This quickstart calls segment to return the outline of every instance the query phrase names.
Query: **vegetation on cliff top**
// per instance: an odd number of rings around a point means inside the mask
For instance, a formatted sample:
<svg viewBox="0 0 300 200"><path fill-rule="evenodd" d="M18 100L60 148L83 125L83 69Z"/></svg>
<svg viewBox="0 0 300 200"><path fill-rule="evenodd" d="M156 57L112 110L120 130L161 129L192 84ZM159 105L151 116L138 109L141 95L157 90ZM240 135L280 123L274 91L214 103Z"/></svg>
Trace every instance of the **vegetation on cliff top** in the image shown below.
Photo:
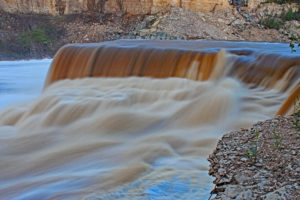
<svg viewBox="0 0 300 200"><path fill-rule="evenodd" d="M285 6L275 4L271 6L266 4L257 9L258 11L252 12L234 7L227 10L214 11L206 13L198 13L178 8L173 8L167 11L150 15L132 15L128 13L101 13L95 12L82 14L59 16L12 14L6 13L0 10L0 60L52 57L61 46L68 43L80 43L99 42L111 40L122 39L182 39L193 40L197 39L214 40L236 40L265 41L287 42L291 41L295 42L299 39L300 19L300 10L291 9L279 10ZM296 47L296 43L291 43L292 53ZM264 12L265 8L271 12ZM275 1L280 3L283 1ZM272 13L280 13L276 15Z"/></svg>
<svg viewBox="0 0 300 200"><path fill-rule="evenodd" d="M280 4L295 3L299 3L299 0L267 0L264 2L262 3L276 3Z"/></svg>
<svg viewBox="0 0 300 200"><path fill-rule="evenodd" d="M61 29L57 28L57 27L52 20L52 17L43 15L21 15L23 14L16 15L5 13L0 11L0 60L2 56L3 57L15 59L22 59L30 57L41 58L54 55L59 46L56 41L58 40L61 34Z"/></svg>

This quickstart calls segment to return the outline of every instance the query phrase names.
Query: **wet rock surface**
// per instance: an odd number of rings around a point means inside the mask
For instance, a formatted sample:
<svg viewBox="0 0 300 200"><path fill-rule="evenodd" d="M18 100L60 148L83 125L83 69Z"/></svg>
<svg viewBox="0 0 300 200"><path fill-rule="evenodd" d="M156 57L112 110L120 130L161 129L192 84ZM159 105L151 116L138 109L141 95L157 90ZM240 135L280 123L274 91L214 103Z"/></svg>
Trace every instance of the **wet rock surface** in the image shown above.
<svg viewBox="0 0 300 200"><path fill-rule="evenodd" d="M213 199L299 199L300 193L300 159L299 155L300 149L300 133L299 124L300 118L299 114L287 117L279 116L273 119L263 122L259 122L249 129L243 129L226 134L222 138L218 143L216 149L209 157L210 167L209 174L215 177L214 183L215 187L211 193L216 195Z"/></svg>

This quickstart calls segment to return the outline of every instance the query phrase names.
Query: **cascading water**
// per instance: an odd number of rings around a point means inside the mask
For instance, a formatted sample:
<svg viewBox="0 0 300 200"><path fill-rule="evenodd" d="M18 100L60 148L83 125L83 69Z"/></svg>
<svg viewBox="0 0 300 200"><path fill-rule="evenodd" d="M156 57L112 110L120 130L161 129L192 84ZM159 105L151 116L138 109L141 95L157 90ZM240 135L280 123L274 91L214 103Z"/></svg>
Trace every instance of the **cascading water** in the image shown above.
<svg viewBox="0 0 300 200"><path fill-rule="evenodd" d="M224 132L249 126L256 122L273 116L292 112L292 104L299 93L300 57L276 52L266 53L264 47L259 50L249 47L245 49L237 48L239 44L219 42L145 41L117 41L98 44L64 46L57 54L54 59L46 81L43 94L32 102L9 107L2 111L0 115L0 197L6 199L143 199L207 199L212 186L211 179L207 174L208 166L206 158L215 147L217 141ZM220 47L227 49L219 51Z"/></svg>

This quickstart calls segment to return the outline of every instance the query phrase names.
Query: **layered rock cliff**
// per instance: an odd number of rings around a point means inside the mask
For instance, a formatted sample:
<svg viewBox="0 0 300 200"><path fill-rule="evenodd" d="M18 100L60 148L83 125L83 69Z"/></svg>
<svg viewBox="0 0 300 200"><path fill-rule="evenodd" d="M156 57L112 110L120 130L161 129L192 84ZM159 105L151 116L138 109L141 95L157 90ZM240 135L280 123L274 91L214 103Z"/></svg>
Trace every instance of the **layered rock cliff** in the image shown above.
<svg viewBox="0 0 300 200"><path fill-rule="evenodd" d="M81 0L82 8L79 4L72 6L67 6L62 0L60 4L46 4L47 0L42 1L34 5L44 8L39 10L34 6L20 7L5 7L6 9L10 8L10 12L18 12L14 14L6 12L0 10L0 60L52 57L58 48L65 44L72 43L83 43L98 42L119 39L143 39L170 40L179 39L196 40L200 39L209 40L233 40L264 41L289 42L294 39L300 37L300 20L287 20L283 21L282 16L291 15L299 16L300 10L297 5L262 4L256 9L252 9L234 7L224 8L221 10L209 12L193 12L187 9L177 8L161 7L163 12L151 13L135 15L125 10L122 6L123 12L119 12L117 8L113 12L109 13L107 9L108 2L117 0L108 0L105 4L105 8L98 2ZM38 2L38 0L18 0L19 3L29 3ZM17 0L0 0L1 7L5 3L16 1ZM287 12L291 7L295 12ZM278 27L271 27L277 22ZM39 15L35 13L46 14L48 15ZM154 7L148 9L151 11ZM282 11L285 15L281 15Z"/></svg>
<svg viewBox="0 0 300 200"><path fill-rule="evenodd" d="M0 0L0 8L5 11L11 13L25 13L27 14L32 13L43 14L60 15L80 13L85 12L108 13L120 12L125 12L133 14L145 14L154 13L158 11L172 7L178 7L194 11L209 11L222 9L229 8L231 3L240 4L240 3L245 4L248 8L253 8L263 0L240 0L236 1L222 0Z"/></svg>

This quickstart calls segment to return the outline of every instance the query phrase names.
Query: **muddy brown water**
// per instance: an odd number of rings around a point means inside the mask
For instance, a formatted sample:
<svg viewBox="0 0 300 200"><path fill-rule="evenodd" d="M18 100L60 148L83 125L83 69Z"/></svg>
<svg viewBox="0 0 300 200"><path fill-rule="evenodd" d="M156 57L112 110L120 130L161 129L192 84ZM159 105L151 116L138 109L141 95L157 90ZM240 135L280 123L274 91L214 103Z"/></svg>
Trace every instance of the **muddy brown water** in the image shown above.
<svg viewBox="0 0 300 200"><path fill-rule="evenodd" d="M32 101L8 107L0 113L0 197L4 199L207 199L213 186L211 177L207 176L208 168L207 156L213 151L219 138L227 131L250 127L253 123L270 118L277 114L283 115L293 112L293 104L300 92L300 54L291 54L285 44L238 42L170 41L121 40L96 44L67 45L59 50L53 61L46 80L43 93Z"/></svg>

